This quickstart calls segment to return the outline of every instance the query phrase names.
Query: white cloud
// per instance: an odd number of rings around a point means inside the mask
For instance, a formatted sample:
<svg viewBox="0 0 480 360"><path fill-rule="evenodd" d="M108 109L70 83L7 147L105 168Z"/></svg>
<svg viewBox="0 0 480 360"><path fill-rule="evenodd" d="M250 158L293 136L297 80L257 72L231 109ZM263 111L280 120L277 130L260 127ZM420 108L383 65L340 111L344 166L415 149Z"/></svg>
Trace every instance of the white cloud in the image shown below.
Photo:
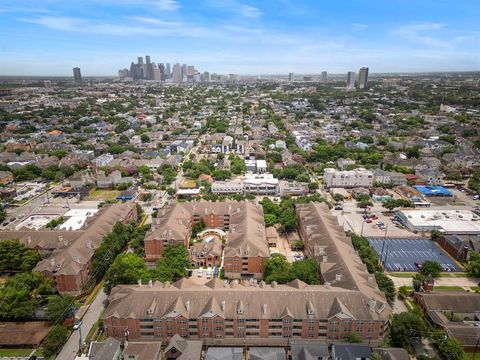
<svg viewBox="0 0 480 360"><path fill-rule="evenodd" d="M173 0L154 0L156 1L152 1L152 5L157 7L163 10L172 11L174 11L180 8L180 4L177 1Z"/></svg>
<svg viewBox="0 0 480 360"><path fill-rule="evenodd" d="M251 18L257 18L263 15L263 14L259 8L246 4L240 2L235 0L210 0L209 3L213 7L217 8L222 9L236 13L244 17Z"/></svg>
<svg viewBox="0 0 480 360"><path fill-rule="evenodd" d="M352 26L354 29L361 30L368 28L368 25L364 24L356 23L352 23Z"/></svg>
<svg viewBox="0 0 480 360"><path fill-rule="evenodd" d="M418 43L424 45L436 47L447 47L450 45L448 41L445 40L445 38L441 39L436 38L431 35L431 33L444 29L447 26L445 24L437 23L422 23L404 26L396 30L395 33L408 40L412 42Z"/></svg>

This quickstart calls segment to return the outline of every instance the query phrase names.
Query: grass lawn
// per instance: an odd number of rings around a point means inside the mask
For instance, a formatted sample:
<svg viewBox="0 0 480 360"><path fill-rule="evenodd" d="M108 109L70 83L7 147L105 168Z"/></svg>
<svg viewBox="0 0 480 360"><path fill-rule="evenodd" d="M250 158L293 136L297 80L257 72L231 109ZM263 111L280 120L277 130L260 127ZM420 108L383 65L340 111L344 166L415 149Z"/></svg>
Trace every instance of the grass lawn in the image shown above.
<svg viewBox="0 0 480 360"><path fill-rule="evenodd" d="M405 278L411 278L417 273L407 272L391 272L387 274L394 277Z"/></svg>
<svg viewBox="0 0 480 360"><path fill-rule="evenodd" d="M464 291L464 288L463 288L459 286L434 286L434 291Z"/></svg>
<svg viewBox="0 0 480 360"><path fill-rule="evenodd" d="M121 192L117 190L104 190L96 189L91 195L86 198L86 200L95 201L113 201L117 199L115 198L121 194Z"/></svg>
<svg viewBox="0 0 480 360"><path fill-rule="evenodd" d="M476 351L478 352L476 353L474 358L473 353L474 352L470 353L464 353L464 358L462 359L467 360L472 360L472 359L476 360L480 360L480 352Z"/></svg>
<svg viewBox="0 0 480 360"><path fill-rule="evenodd" d="M474 291L480 291L480 286L474 286L470 287L471 290Z"/></svg>
<svg viewBox="0 0 480 360"><path fill-rule="evenodd" d="M0 348L0 356L7 357L24 357L29 356L31 352L32 354L33 349L12 348Z"/></svg>

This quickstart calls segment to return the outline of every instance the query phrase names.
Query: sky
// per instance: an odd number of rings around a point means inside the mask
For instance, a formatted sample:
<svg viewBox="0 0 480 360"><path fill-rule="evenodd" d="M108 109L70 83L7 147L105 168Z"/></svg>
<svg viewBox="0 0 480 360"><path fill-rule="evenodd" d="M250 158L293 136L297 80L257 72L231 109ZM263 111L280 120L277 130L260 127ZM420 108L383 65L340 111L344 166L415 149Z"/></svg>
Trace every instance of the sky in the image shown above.
<svg viewBox="0 0 480 360"><path fill-rule="evenodd" d="M367 65L371 72L480 71L480 0L175 0L0 0L0 75L72 76L72 67L80 67L84 76L115 76L119 68L127 68L139 56L150 55L153 63L185 63L195 66L198 70L227 74L255 75L260 74L315 74L325 71L332 73L346 73Z"/></svg>

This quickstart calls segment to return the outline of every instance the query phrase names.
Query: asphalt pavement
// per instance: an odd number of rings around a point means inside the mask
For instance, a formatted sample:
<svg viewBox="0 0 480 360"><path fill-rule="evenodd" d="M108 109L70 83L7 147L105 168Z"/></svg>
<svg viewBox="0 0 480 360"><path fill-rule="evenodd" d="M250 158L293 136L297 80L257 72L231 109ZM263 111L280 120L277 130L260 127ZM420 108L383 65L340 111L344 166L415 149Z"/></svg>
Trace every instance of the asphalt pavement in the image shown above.
<svg viewBox="0 0 480 360"><path fill-rule="evenodd" d="M85 314L82 320L82 324L79 330L73 332L59 354L56 358L58 360L74 360L79 349L79 345L80 331L82 336L82 343L95 323L99 318L104 308L104 302L107 298L107 296L102 289L94 300Z"/></svg>

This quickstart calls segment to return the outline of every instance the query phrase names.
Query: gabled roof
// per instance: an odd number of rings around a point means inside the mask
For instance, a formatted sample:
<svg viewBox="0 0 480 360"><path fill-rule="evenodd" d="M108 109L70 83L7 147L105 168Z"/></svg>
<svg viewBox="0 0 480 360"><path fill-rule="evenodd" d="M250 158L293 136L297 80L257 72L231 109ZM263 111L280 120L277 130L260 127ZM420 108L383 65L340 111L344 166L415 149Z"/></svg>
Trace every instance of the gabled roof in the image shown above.
<svg viewBox="0 0 480 360"><path fill-rule="evenodd" d="M221 308L217 301L214 297L211 297L205 306L200 316L203 317L213 317L217 315L224 316L224 312Z"/></svg>
<svg viewBox="0 0 480 360"><path fill-rule="evenodd" d="M188 318L188 313L184 304L180 296L178 296L174 303L173 302L167 311L164 315L164 317L171 317L175 318L181 315L182 316Z"/></svg>
<svg viewBox="0 0 480 360"><path fill-rule="evenodd" d="M329 312L328 317L329 318L339 315L340 317L344 317L346 316L350 318L354 318L353 316L347 307L340 301L338 297L335 297Z"/></svg>

